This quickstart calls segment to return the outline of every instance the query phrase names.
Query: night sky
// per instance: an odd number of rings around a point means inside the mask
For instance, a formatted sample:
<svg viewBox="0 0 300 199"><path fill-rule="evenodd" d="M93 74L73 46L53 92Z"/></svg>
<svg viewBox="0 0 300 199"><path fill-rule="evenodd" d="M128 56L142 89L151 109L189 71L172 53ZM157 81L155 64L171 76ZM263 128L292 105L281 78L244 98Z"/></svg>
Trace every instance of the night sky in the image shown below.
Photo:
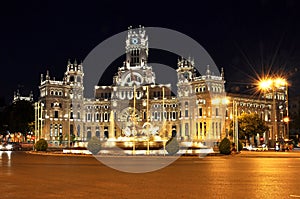
<svg viewBox="0 0 300 199"><path fill-rule="evenodd" d="M227 91L235 92L250 91L257 74L278 73L283 74L289 79L291 95L299 95L300 81L299 71L300 67L300 1L294 0L276 1L272 0L224 1L200 1L198 5L191 1L96 1L1 1L0 12L0 22L1 26L0 37L0 64L1 68L0 89L0 97L5 99L6 104L11 103L13 92L19 89L22 95L28 95L32 89L35 99L39 95L38 89L41 73L45 73L48 68L51 76L55 76L57 80L61 80L66 69L68 59L80 61L84 59L92 49L105 39L122 31L127 30L128 26L163 27L179 31L193 38L203 46L213 59L218 67L223 67L225 72L226 86ZM168 60L168 56L161 56L151 57L151 50L149 56L149 61L161 58L162 63L176 63L178 60ZM110 84L109 80L102 79L102 84ZM151 42L151 34L148 41ZM125 41L119 45L125 45Z"/></svg>

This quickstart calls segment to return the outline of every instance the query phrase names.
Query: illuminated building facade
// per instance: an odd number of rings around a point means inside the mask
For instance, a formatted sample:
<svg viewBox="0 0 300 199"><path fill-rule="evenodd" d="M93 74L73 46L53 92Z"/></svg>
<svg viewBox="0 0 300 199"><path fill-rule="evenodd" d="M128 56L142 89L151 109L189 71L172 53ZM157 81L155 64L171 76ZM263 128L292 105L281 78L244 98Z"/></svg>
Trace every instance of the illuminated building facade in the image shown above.
<svg viewBox="0 0 300 199"><path fill-rule="evenodd" d="M84 98L83 91L84 66L81 64L68 62L66 71L62 81L52 80L48 71L45 77L41 75L39 104L42 110L40 116L42 126L37 137L44 138L54 145L58 145L67 141L88 141L92 136L96 136L100 139L113 139L124 136L128 136L134 132L135 135L142 134L145 123L150 123L157 128L159 137L176 137L182 140L189 140L205 142L218 142L225 136L229 129L230 109L226 99L224 73L222 69L220 75L212 74L208 65L204 75L196 75L194 62L191 58L186 59L182 58L178 60L177 77L177 97L171 93L171 84L156 84L155 74L148 62L148 37L141 26L138 31L128 30L125 49L126 59L113 78L113 84L109 86L95 86L95 99ZM240 97L229 96L239 100L240 112L252 110L263 114L263 118L269 117L268 107L268 100L249 100L249 97L238 96Z"/></svg>
<svg viewBox="0 0 300 199"><path fill-rule="evenodd" d="M228 134L230 127L230 123L235 116L239 116L244 113L253 113L257 114L265 122L269 128L269 131L264 133L262 136L264 143L268 143L272 140L277 140L282 137L285 138L287 134L287 130L286 126L287 124L283 121L286 116L286 111L284 111L285 107L283 104L285 103L283 99L276 101L276 108L277 120L275 124L278 128L277 134L275 134L274 129L273 112L274 112L272 99L266 98L263 96L239 94L227 93L227 106L225 116L226 114L226 134ZM233 111L233 103L237 103L237 112ZM257 134L257 141L259 138ZM252 139L253 142L253 138Z"/></svg>

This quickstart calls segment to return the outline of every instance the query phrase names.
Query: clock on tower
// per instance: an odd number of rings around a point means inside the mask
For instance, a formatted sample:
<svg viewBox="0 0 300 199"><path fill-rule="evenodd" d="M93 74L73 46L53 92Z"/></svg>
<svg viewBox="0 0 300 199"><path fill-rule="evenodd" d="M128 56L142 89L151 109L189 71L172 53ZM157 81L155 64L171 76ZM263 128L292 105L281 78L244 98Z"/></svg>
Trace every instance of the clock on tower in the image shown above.
<svg viewBox="0 0 300 199"><path fill-rule="evenodd" d="M132 44L138 44L138 38L132 38L131 41Z"/></svg>

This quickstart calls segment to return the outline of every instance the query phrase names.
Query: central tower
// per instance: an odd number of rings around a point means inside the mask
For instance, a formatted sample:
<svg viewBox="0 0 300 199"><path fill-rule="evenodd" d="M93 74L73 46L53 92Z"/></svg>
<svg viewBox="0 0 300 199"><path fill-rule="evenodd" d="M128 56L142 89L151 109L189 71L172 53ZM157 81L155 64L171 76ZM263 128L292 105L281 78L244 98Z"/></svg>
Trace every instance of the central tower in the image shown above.
<svg viewBox="0 0 300 199"><path fill-rule="evenodd" d="M132 29L130 26L129 28L126 40L126 48L125 46L126 52L126 66L129 67L142 67L147 64L148 54L148 36L146 35L144 27L140 27L137 29Z"/></svg>

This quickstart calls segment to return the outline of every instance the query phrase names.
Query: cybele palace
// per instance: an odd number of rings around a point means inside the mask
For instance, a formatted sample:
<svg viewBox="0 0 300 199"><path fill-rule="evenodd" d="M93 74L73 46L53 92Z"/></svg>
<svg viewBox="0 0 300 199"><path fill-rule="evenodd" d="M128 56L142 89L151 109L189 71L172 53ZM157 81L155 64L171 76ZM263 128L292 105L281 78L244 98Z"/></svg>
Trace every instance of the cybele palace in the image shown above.
<svg viewBox="0 0 300 199"><path fill-rule="evenodd" d="M280 103L284 105L286 100L284 89L276 94L282 98L276 98L276 132L274 131L273 110L274 103L267 93L262 97L246 96L235 94L226 94L223 68L218 76L211 72L209 66L206 66L206 74L196 75L194 61L189 58L179 58L177 69L177 96L172 93L171 84L157 84L155 76L155 72L147 62L148 58L148 37L144 28L135 29L129 29L125 43L126 60L113 77L113 85L107 86L95 85L94 90L95 95L93 99L86 99L83 94L84 88L83 82L84 74L84 67L82 63L68 61L63 79L59 81L51 77L48 70L46 75L41 75L39 102L36 106L37 139L43 138L55 146L69 142L85 142L95 136L102 140L117 139L121 137L143 135L146 128L152 128L152 133L163 138L176 137L180 140L186 140L202 142L219 142L223 137L227 136L230 128L230 123L235 115L239 115L244 112L250 113L255 112L270 125L270 131L263 134L266 140L274 136L284 136L284 124L283 119L286 113L284 107L277 108ZM237 106L237 112L233 112L234 102Z"/></svg>

